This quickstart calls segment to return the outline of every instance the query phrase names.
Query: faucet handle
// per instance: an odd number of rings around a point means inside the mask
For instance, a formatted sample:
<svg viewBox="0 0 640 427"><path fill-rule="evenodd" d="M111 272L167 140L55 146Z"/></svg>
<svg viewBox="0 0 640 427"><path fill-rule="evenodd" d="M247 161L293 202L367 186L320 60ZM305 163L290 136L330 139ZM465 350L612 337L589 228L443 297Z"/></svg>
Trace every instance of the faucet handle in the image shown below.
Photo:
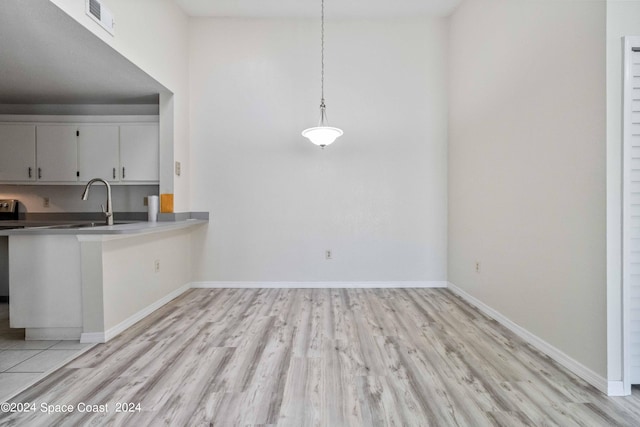
<svg viewBox="0 0 640 427"><path fill-rule="evenodd" d="M101 206L101 209L104 214L105 214L107 213L105 209L104 204L99 205Z"/></svg>

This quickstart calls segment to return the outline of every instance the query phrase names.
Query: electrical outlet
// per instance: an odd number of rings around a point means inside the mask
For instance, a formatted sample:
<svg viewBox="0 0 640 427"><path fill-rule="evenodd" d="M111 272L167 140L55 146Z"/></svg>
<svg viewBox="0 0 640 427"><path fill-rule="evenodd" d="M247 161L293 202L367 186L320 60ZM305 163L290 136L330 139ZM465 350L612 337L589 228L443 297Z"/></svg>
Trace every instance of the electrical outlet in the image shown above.
<svg viewBox="0 0 640 427"><path fill-rule="evenodd" d="M326 250L325 253L325 259L327 260L331 260L332 258L332 251L330 250Z"/></svg>
<svg viewBox="0 0 640 427"><path fill-rule="evenodd" d="M178 177L179 176L181 175L181 163L179 161L175 161L175 173Z"/></svg>
<svg viewBox="0 0 640 427"><path fill-rule="evenodd" d="M476 273L480 273L480 263L481 262L477 261L475 263L475 269Z"/></svg>
<svg viewBox="0 0 640 427"><path fill-rule="evenodd" d="M50 198L48 197L44 197L43 200L43 207L47 208L50 207Z"/></svg>
<svg viewBox="0 0 640 427"><path fill-rule="evenodd" d="M160 270L160 260L155 260L154 265L155 271L157 274Z"/></svg>
<svg viewBox="0 0 640 427"><path fill-rule="evenodd" d="M143 206L148 206L148 197L145 196L143 199Z"/></svg>

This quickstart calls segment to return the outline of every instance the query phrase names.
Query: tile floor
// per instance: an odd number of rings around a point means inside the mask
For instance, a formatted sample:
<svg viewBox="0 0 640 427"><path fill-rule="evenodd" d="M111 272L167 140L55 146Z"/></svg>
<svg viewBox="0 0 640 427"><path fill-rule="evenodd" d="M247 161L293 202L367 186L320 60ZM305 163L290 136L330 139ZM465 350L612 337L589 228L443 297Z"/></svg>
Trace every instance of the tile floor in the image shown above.
<svg viewBox="0 0 640 427"><path fill-rule="evenodd" d="M18 392L42 378L47 374L72 360L90 348L93 344L81 344L77 341L24 341L24 329L10 329L9 324L9 304L0 302L0 402L4 401Z"/></svg>

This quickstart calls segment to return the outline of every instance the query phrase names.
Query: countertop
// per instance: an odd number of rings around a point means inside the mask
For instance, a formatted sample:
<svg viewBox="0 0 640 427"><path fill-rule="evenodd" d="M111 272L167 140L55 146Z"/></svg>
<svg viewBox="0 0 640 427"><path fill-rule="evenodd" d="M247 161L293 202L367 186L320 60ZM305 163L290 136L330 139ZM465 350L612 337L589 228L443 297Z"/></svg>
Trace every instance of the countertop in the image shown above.
<svg viewBox="0 0 640 427"><path fill-rule="evenodd" d="M104 225L88 226L77 228L51 228L57 226L64 226L70 224L78 224L89 225L95 222L90 221L38 221L28 220L6 221L0 222L0 226L5 226L26 227L12 229L0 230L0 236L12 236L57 235L112 235L135 234L142 234L174 230L185 228L208 223L208 220L202 219L185 219L185 220L151 222L130 222L108 226Z"/></svg>

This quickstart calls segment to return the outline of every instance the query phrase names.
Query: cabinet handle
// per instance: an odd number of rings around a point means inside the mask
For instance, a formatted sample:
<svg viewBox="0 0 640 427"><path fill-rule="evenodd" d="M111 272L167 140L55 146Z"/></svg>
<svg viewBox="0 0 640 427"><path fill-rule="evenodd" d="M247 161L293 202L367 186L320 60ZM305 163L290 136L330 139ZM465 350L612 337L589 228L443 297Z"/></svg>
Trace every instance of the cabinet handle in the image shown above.
<svg viewBox="0 0 640 427"><path fill-rule="evenodd" d="M123 167L122 170L122 178L125 179L125 167Z"/></svg>
<svg viewBox="0 0 640 427"><path fill-rule="evenodd" d="M42 178L41 169L42 168L38 168L38 179L41 179Z"/></svg>
<svg viewBox="0 0 640 427"><path fill-rule="evenodd" d="M113 168L113 179L117 178L116 177L116 168Z"/></svg>
<svg viewBox="0 0 640 427"><path fill-rule="evenodd" d="M28 167L28 177L31 178L32 176L32 167Z"/></svg>

